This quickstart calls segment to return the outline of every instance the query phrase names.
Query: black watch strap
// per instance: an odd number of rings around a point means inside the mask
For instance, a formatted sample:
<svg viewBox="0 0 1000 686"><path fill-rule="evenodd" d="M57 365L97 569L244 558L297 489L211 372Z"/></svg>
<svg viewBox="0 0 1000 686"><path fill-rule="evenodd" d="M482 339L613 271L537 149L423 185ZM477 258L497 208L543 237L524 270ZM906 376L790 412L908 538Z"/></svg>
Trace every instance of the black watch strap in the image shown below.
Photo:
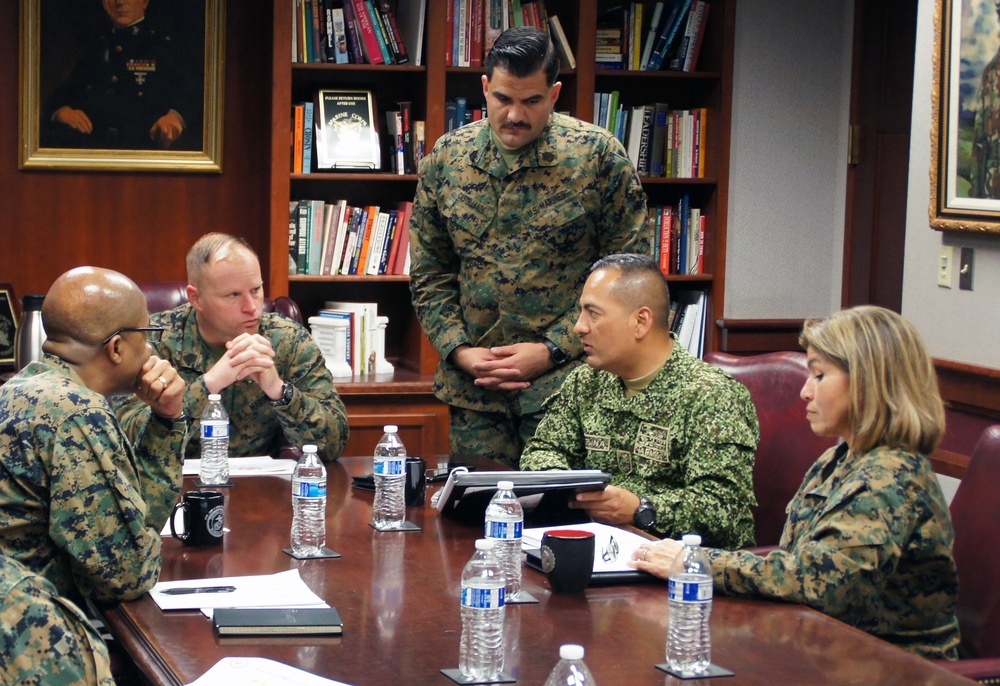
<svg viewBox="0 0 1000 686"><path fill-rule="evenodd" d="M187 415L183 414L179 417L175 418L163 417L154 413L152 415L155 420L169 430L177 429L179 424L184 424L182 428L186 429L191 419Z"/></svg>
<svg viewBox="0 0 1000 686"><path fill-rule="evenodd" d="M635 526L643 530L650 530L656 525L656 509L652 502L647 497L640 497L640 503L633 516L633 522Z"/></svg>
<svg viewBox="0 0 1000 686"><path fill-rule="evenodd" d="M568 354L560 348L553 342L544 337L543 342L549 350L551 361L557 366L564 364L569 361L570 358Z"/></svg>
<svg viewBox="0 0 1000 686"><path fill-rule="evenodd" d="M274 407L286 406L290 403L293 395L294 387L291 382L286 380L283 384L281 396L276 400L269 400L270 405Z"/></svg>

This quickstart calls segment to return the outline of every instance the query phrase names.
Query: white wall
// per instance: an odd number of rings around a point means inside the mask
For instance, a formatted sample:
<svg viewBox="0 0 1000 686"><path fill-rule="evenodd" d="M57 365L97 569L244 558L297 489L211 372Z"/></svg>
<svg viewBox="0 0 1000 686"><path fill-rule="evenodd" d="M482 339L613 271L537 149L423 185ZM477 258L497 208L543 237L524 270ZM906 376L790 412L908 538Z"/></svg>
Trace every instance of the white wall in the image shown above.
<svg viewBox="0 0 1000 686"><path fill-rule="evenodd" d="M741 0L737 3L727 261L724 315L730 318L801 318L826 315L839 307L842 269L853 8L852 0Z"/></svg>
<svg viewBox="0 0 1000 686"><path fill-rule="evenodd" d="M907 214L902 313L918 327L935 357L1000 369L1000 234L990 238L976 238L969 234L942 233L929 229L931 100L933 84L932 55L934 43L934 0L919 0L914 91L911 127L910 168ZM973 292L957 289L957 269L953 277L953 289L937 287L937 267L941 245L967 246L975 248Z"/></svg>

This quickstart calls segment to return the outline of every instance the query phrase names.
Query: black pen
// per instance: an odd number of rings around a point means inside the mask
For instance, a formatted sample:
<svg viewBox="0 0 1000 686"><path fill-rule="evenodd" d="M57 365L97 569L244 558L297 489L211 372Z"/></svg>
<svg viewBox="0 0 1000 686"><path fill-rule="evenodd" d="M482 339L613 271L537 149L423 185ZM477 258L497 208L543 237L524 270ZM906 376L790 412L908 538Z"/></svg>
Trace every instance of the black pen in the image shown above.
<svg viewBox="0 0 1000 686"><path fill-rule="evenodd" d="M201 593L223 593L236 591L236 586L215 586L211 587L179 587L162 590L161 593L168 595L177 595Z"/></svg>

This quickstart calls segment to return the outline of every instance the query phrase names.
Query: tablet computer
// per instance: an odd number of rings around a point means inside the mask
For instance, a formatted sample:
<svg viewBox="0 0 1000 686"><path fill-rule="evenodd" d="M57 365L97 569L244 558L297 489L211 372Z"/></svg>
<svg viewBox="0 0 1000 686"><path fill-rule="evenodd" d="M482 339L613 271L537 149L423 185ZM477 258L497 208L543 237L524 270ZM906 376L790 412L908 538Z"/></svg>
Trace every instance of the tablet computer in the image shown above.
<svg viewBox="0 0 1000 686"><path fill-rule="evenodd" d="M481 525L485 522L485 511L497 488L498 481L507 480L514 482L514 491L525 513L525 526L547 526L591 521L585 510L569 509L567 502L579 491L603 490L611 481L610 474L597 470L498 471L482 471L470 472L460 467L451 472L447 481L432 503L442 514L458 521Z"/></svg>

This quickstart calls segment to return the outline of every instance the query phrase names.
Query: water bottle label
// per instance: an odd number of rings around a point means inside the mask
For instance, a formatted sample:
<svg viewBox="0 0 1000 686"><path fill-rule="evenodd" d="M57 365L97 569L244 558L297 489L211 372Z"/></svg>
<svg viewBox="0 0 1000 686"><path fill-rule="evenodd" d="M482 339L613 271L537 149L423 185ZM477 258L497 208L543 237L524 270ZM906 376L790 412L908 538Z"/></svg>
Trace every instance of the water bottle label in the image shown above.
<svg viewBox="0 0 1000 686"><path fill-rule="evenodd" d="M327 488L325 483L307 482L293 482L293 494L298 497L311 498L326 497L327 493Z"/></svg>
<svg viewBox="0 0 1000 686"><path fill-rule="evenodd" d="M523 521L499 521L487 519L485 523L485 537L494 539L513 540L522 538Z"/></svg>
<svg viewBox="0 0 1000 686"><path fill-rule="evenodd" d="M462 587L462 606L477 609L497 609L503 607L505 603L505 587L493 588L482 588Z"/></svg>
<svg viewBox="0 0 1000 686"><path fill-rule="evenodd" d="M711 580L707 580L694 582L685 582L673 579L668 580L668 596L669 600L685 602L707 602L712 600L712 595L713 585Z"/></svg>
<svg viewBox="0 0 1000 686"><path fill-rule="evenodd" d="M213 438L228 438L229 434L229 427L228 423L218 424L203 423L201 424L202 434L202 438L208 439Z"/></svg>
<svg viewBox="0 0 1000 686"><path fill-rule="evenodd" d="M405 474L405 460L401 459L386 459L382 460L376 459L374 462L374 474L384 476L399 476Z"/></svg>

